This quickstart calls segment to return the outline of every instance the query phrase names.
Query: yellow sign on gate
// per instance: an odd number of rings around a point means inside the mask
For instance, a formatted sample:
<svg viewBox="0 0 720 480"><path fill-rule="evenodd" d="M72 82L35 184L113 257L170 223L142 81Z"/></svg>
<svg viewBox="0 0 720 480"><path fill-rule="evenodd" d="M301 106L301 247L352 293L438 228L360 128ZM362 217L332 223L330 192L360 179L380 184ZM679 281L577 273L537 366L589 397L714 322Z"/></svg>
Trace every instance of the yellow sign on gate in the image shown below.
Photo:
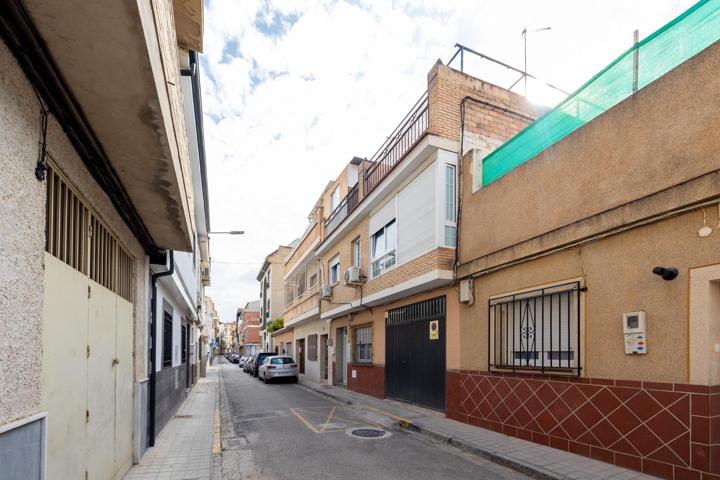
<svg viewBox="0 0 720 480"><path fill-rule="evenodd" d="M434 320L429 322L429 339L432 340L437 340L439 337L439 322L438 320Z"/></svg>

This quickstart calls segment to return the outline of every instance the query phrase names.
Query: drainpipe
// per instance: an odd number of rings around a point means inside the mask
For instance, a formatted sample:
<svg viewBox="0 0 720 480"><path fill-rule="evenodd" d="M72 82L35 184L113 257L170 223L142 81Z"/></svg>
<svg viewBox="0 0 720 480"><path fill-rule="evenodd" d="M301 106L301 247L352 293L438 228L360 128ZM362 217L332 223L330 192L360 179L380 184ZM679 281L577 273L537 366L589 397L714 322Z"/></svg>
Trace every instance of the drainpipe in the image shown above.
<svg viewBox="0 0 720 480"><path fill-rule="evenodd" d="M156 392L157 340L157 282L159 278L172 275L174 272L174 253L172 250L168 253L170 265L168 270L151 275L151 286L152 290L151 299L151 323L150 327L151 337L151 372L149 378L149 399L148 404L149 408L148 423L148 444L151 448L155 443Z"/></svg>

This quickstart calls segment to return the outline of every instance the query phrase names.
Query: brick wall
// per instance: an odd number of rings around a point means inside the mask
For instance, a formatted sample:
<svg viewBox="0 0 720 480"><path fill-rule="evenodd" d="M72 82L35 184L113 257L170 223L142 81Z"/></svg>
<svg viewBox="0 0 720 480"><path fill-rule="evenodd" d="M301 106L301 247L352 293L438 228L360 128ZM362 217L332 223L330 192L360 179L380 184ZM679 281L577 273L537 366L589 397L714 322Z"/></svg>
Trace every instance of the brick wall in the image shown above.
<svg viewBox="0 0 720 480"><path fill-rule="evenodd" d="M454 261L454 249L440 247L410 261L402 264L378 277L372 279L367 282L364 288L364 295L368 295L396 285L419 276L425 273L435 270L452 270L452 266Z"/></svg>
<svg viewBox="0 0 720 480"><path fill-rule="evenodd" d="M319 286L316 285L308 290L301 296L293 301L293 302L287 305L283 315L285 322L286 327L297 317L310 310L319 306L319 298L318 294L319 290Z"/></svg>
<svg viewBox="0 0 720 480"><path fill-rule="evenodd" d="M447 417L477 426L668 479L720 479L720 386L709 387L695 385L570 377L551 377L539 375L518 375L463 370L447 372Z"/></svg>
<svg viewBox="0 0 720 480"><path fill-rule="evenodd" d="M344 285L344 276L345 272L350 266L352 262L352 243L356 238L360 238L361 242L361 266L363 273L367 275L367 267L369 256L368 217L365 217L335 245L336 246L322 257L322 267L325 273L325 282L328 278L328 265L330 260L337 255L339 255L340 263L340 281L333 289L333 296L332 301L335 303L345 303L359 298L359 288ZM324 305L324 309L329 310L336 308L336 305Z"/></svg>
<svg viewBox="0 0 720 480"><path fill-rule="evenodd" d="M461 112L461 100L466 97L472 97L492 106L466 101L465 118L466 144L472 144L474 135L495 147L502 143L530 123L531 119L539 117L546 109L528 102L525 98L506 89L478 79L438 63L428 73L429 117L429 132L444 137L460 141ZM516 112L511 114L507 111Z"/></svg>

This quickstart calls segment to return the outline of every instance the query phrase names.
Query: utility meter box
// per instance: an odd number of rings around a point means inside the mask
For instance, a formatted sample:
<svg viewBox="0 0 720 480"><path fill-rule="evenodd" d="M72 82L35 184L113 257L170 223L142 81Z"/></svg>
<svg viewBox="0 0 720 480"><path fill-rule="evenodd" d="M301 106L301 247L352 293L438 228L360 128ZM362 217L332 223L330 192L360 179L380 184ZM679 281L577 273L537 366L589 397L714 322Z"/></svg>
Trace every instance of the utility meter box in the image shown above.
<svg viewBox="0 0 720 480"><path fill-rule="evenodd" d="M625 354L631 355L638 354L647 354L646 324L644 311L623 313L623 323L625 346Z"/></svg>

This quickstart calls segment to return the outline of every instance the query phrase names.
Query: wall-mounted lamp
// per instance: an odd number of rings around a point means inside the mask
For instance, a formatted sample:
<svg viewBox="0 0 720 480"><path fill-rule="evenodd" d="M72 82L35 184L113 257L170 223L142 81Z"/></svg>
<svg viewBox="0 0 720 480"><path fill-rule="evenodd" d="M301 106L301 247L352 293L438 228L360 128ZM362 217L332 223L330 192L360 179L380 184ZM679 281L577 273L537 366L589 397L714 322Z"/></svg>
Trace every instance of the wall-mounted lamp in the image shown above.
<svg viewBox="0 0 720 480"><path fill-rule="evenodd" d="M674 267L662 267L658 266L653 268L652 272L657 275L662 276L663 280L670 281L674 279L678 276L678 269Z"/></svg>

